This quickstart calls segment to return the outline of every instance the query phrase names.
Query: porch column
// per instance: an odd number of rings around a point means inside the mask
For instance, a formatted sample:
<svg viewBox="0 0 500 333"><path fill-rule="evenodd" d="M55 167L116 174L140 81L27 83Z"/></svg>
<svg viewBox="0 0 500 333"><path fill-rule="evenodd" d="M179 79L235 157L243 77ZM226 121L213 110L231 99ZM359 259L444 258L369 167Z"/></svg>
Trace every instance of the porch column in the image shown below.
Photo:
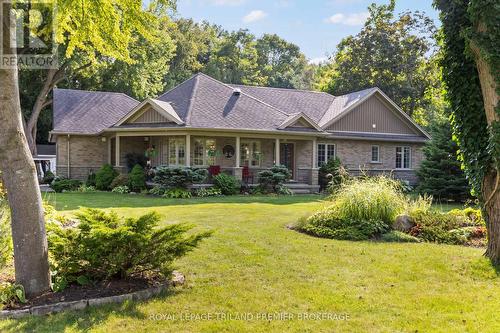
<svg viewBox="0 0 500 333"><path fill-rule="evenodd" d="M312 163L310 179L310 185L315 185L316 187L319 183L319 170L317 166L317 140L315 137L312 142L313 146L312 153Z"/></svg>
<svg viewBox="0 0 500 333"><path fill-rule="evenodd" d="M312 150L312 167L313 169L317 167L317 140L315 137L312 142L313 145Z"/></svg>
<svg viewBox="0 0 500 333"><path fill-rule="evenodd" d="M185 158L185 163L187 167L190 167L191 165L191 161L190 157L191 153L191 136L192 135L188 134L186 136L186 141Z"/></svg>
<svg viewBox="0 0 500 333"><path fill-rule="evenodd" d="M234 139L236 139L235 152L235 163L234 172L233 174L235 178L241 181L243 180L243 176L242 169L240 165L241 153L240 147L241 145L241 140L239 136L238 136Z"/></svg>
<svg viewBox="0 0 500 333"><path fill-rule="evenodd" d="M280 165L280 139L276 139L275 142L275 165Z"/></svg>
<svg viewBox="0 0 500 333"><path fill-rule="evenodd" d="M240 167L240 158L241 160L240 153L241 155L240 146L240 141L241 141L239 136L237 136L236 139L235 156L235 167L238 168Z"/></svg>
<svg viewBox="0 0 500 333"><path fill-rule="evenodd" d="M111 161L112 159L111 154L112 150L111 143L111 138L108 137L107 140L107 163L111 165Z"/></svg>
<svg viewBox="0 0 500 333"><path fill-rule="evenodd" d="M120 136L117 134L115 138L115 167L120 167Z"/></svg>

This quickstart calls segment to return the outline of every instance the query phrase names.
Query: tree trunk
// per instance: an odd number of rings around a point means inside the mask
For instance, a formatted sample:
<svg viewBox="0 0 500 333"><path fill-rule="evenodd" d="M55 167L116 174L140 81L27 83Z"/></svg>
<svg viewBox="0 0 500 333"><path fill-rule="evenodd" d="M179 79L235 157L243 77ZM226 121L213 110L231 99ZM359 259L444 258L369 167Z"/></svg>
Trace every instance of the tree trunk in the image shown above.
<svg viewBox="0 0 500 333"><path fill-rule="evenodd" d="M492 172L486 176L483 182L483 192L485 197L490 199L484 208L486 215L488 238L488 245L486 255L494 264L500 264L500 192L498 189L498 176L496 172Z"/></svg>
<svg viewBox="0 0 500 333"><path fill-rule="evenodd" d="M488 239L488 246L486 254L494 264L500 264L500 170L492 165L487 171L482 183L482 195L484 202L484 206L485 218L487 223ZM478 71L483 98L485 111L488 125L490 126L494 123L500 121L500 116L495 110L499 101L499 97L497 93L497 84L490 67L487 61L483 57L477 44L472 40L470 46L475 58L476 66ZM484 24L479 22L477 26L477 31L486 33L486 28Z"/></svg>
<svg viewBox="0 0 500 333"><path fill-rule="evenodd" d="M47 244L42 203L34 162L28 147L23 127L19 96L18 81L18 70L14 69L0 69L0 133L0 168L6 189L11 210L11 224L14 249L14 258L16 282L24 286L27 296L34 296L50 289L50 281ZM0 19L3 28L3 50L9 49L10 24L8 15L3 15Z"/></svg>

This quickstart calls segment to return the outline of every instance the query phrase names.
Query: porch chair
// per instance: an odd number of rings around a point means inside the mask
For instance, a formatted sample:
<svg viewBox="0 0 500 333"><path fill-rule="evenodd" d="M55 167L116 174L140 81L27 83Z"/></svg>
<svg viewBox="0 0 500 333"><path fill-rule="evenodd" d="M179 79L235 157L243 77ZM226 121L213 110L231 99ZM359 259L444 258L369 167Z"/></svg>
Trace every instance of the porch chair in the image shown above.
<svg viewBox="0 0 500 333"><path fill-rule="evenodd" d="M242 179L244 183L249 184L253 184L253 175L251 174L248 166L243 166L242 171ZM251 179L251 183L250 181Z"/></svg>

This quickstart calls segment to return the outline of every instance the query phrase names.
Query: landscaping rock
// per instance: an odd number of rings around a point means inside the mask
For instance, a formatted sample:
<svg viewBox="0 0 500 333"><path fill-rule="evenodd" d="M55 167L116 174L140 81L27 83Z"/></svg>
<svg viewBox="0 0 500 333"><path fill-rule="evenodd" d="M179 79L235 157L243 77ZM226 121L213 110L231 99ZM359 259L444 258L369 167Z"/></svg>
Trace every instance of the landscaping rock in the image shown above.
<svg viewBox="0 0 500 333"><path fill-rule="evenodd" d="M397 216L395 221L393 224L393 229L399 231L403 232L407 232L416 225L414 221L410 216L406 215L400 215L398 216Z"/></svg>
<svg viewBox="0 0 500 333"><path fill-rule="evenodd" d="M171 282L173 286L183 285L185 282L185 278L183 274L177 271L174 271L172 274L172 280Z"/></svg>

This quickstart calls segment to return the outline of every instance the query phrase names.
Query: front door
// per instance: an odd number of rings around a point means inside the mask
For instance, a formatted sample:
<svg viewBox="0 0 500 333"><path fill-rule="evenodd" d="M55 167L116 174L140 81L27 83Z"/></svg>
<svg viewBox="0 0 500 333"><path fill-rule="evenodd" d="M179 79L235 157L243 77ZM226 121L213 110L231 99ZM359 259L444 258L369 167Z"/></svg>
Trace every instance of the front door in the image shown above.
<svg viewBox="0 0 500 333"><path fill-rule="evenodd" d="M292 179L295 179L295 169L294 148L294 144L292 143L281 143L280 146L280 164L285 166L291 171L292 175Z"/></svg>

